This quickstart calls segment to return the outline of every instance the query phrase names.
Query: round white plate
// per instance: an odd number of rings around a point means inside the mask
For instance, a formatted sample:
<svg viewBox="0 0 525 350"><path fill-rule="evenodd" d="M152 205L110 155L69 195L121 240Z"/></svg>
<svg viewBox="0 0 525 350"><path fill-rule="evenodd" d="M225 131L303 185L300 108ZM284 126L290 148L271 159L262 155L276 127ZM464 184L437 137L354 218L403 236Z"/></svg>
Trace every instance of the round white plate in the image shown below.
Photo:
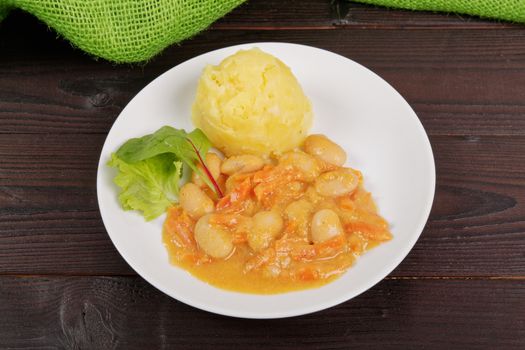
<svg viewBox="0 0 525 350"><path fill-rule="evenodd" d="M99 206L106 229L116 248L133 269L152 285L177 300L201 309L220 314L248 318L276 318L300 315L324 309L346 301L367 290L387 276L404 258L412 248L422 231L431 209L435 187L435 166L429 140L416 114L396 90L373 72L349 59L321 49L288 43L253 43L216 50L191 59L171 69L153 81L134 97L117 118L106 139L99 162L97 178L97 189ZM164 217L148 223L136 212L122 210L117 200L118 188L113 184L114 170L106 166L111 154L128 139L150 133L165 125L192 130L190 112L199 76L206 64L217 64L223 59L239 50L257 47L279 58L290 67L314 106L314 125L311 132L326 134L348 152L348 165L363 171L366 188L372 192L381 213L391 224L394 239L366 253L339 279L321 288L275 295L254 295L227 291L208 285L168 262L168 256L161 240L161 228Z"/></svg>

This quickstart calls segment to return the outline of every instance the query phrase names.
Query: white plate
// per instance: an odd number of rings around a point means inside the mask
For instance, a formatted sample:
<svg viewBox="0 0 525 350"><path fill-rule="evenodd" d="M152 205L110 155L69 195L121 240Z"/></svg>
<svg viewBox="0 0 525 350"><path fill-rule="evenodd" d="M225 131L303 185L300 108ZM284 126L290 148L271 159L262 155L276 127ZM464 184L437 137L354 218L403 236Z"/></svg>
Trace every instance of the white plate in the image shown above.
<svg viewBox="0 0 525 350"><path fill-rule="evenodd" d="M318 48L286 43L253 43L216 50L191 59L167 71L144 88L124 109L113 125L104 144L99 163L97 178L97 191L100 210L107 231L116 248L133 269L152 285L177 300L201 309L220 314L248 318L276 318L300 315L324 309L346 301L367 290L387 276L404 258L415 244L427 220L432 204L435 186L435 167L431 147L425 131L413 110L394 88L368 69L344 57ZM213 287L193 277L186 271L169 264L167 253L161 241L161 228L164 217L147 223L137 212L123 212L117 200L118 188L111 182L115 172L106 166L111 153L128 139L150 133L165 125L192 130L190 111L199 77L206 64L217 64L225 57L239 50L257 47L278 57L292 69L313 105L314 111L314 125L311 132L326 134L348 152L348 165L363 171L366 188L373 193L381 214L389 221L394 239L361 256L355 265L336 281L317 289L273 295L255 295L230 292Z"/></svg>

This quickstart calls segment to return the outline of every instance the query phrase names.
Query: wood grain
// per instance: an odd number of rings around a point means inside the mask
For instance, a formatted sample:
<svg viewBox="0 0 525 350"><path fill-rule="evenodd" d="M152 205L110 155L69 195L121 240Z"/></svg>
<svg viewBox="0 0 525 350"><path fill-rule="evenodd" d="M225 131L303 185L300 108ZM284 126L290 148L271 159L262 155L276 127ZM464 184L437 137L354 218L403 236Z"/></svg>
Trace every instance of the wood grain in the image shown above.
<svg viewBox="0 0 525 350"><path fill-rule="evenodd" d="M97 206L95 180L99 153L106 136L86 134L43 135L37 134L0 134L0 214L0 273L21 274L35 273L68 274L128 274L132 272L114 250L102 224ZM424 233L407 259L394 271L393 276L525 276L525 167L525 137L463 137L435 136L431 139L435 154L438 177L434 207Z"/></svg>
<svg viewBox="0 0 525 350"><path fill-rule="evenodd" d="M344 27L349 27L373 29L419 29L423 28L438 29L463 28L473 29L500 28L516 28L520 25L511 23L483 20L472 16L447 13L418 12L366 5L344 0L291 0L287 1L271 0L249 0L213 25L214 29L225 29L240 28L248 30L258 28L300 28L316 27L320 29L334 29Z"/></svg>
<svg viewBox="0 0 525 350"><path fill-rule="evenodd" d="M493 348L520 349L525 346L525 281L433 280L385 280L366 293L350 301L324 311L302 317L276 320L244 320L224 317L197 310L176 301L159 292L139 278L43 277L0 277L0 348L32 349L37 348L98 349L162 349L175 347L179 349L261 349L346 349L350 346L375 350L379 344L386 349L424 348L429 349L484 349Z"/></svg>
<svg viewBox="0 0 525 350"><path fill-rule="evenodd" d="M348 2L321 0L250 0L191 40L169 48L145 65L117 65L94 59L67 43L32 16L15 10L0 25L0 349L179 349L346 349L350 347L365 349L524 349L525 344L525 26L481 20L472 17L385 9ZM239 320L201 312L163 295L135 274L114 249L101 222L96 197L95 177L98 157L107 132L122 109L141 88L168 69L192 57L220 47L256 41L282 41L316 46L344 55L372 69L394 86L414 108L430 136L437 167L437 187L433 210L421 238L403 263L386 279L362 295L339 306L307 316L280 320Z"/></svg>
<svg viewBox="0 0 525 350"><path fill-rule="evenodd" d="M184 60L219 47L255 41L285 41L316 46L330 50L350 58L372 69L394 86L411 103L430 135L525 135L525 65L522 53L525 48L525 31L516 29L466 30L367 30L350 28L336 31L302 30L217 30L204 32L181 46L170 47L146 66L115 66L106 62L97 62L61 41L36 23L32 33L15 33L20 29L10 16L0 28L0 113L1 133L106 133L122 109L137 92L163 72ZM35 65L34 58L38 54L39 62Z"/></svg>

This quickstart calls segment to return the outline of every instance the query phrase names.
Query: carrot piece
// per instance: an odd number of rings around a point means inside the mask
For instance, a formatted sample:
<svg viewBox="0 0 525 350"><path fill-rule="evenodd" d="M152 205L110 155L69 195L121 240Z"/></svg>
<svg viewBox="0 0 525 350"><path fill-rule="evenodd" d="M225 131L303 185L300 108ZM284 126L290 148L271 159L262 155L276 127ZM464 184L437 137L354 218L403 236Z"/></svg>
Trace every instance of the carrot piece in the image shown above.
<svg viewBox="0 0 525 350"><path fill-rule="evenodd" d="M174 243L182 247L189 248L195 248L195 243L194 239L193 230L195 223L189 216L181 207L177 206L173 206L168 208L168 212L167 217L164 223L164 231L171 236Z"/></svg>
<svg viewBox="0 0 525 350"><path fill-rule="evenodd" d="M343 209L350 211L354 211L356 209L356 205L354 201L348 197L346 196L342 196L341 198L340 196L337 200L338 205Z"/></svg>
<svg viewBox="0 0 525 350"><path fill-rule="evenodd" d="M227 195L222 198L217 202L216 206L216 210L224 210L230 208L234 206L238 206L241 202L250 197L252 187L250 178L246 178Z"/></svg>
<svg viewBox="0 0 525 350"><path fill-rule="evenodd" d="M233 236L233 244L239 244L246 243L247 241L247 234L243 232L236 232Z"/></svg>
<svg viewBox="0 0 525 350"><path fill-rule="evenodd" d="M247 272L258 269L268 263L274 260L276 256L276 252L274 248L270 247L259 254L248 260L245 265L244 270L246 272Z"/></svg>
<svg viewBox="0 0 525 350"><path fill-rule="evenodd" d="M215 213L210 216L209 221L210 224L214 224L219 225L228 226L228 227L237 225L242 218L241 215L234 213Z"/></svg>
<svg viewBox="0 0 525 350"><path fill-rule="evenodd" d="M300 246L296 246L292 248L291 255L292 259L299 261L310 261L316 258L317 253L315 249L312 245L305 244L305 245Z"/></svg>
<svg viewBox="0 0 525 350"><path fill-rule="evenodd" d="M283 256L287 256L291 257L294 261L309 261L314 259L316 254L314 246L309 244L303 240L299 238L281 238L275 242L275 250L278 255Z"/></svg>
<svg viewBox="0 0 525 350"><path fill-rule="evenodd" d="M304 267L299 269L296 273L297 276L300 280L305 281L311 281L318 280L320 277L319 271L311 267Z"/></svg>
<svg viewBox="0 0 525 350"><path fill-rule="evenodd" d="M255 196L259 202L263 205L264 208L271 208L278 199L279 195L282 195L286 185L293 181L300 180L301 175L297 169L293 168L274 167L274 168L267 172L260 171L259 174L254 175L254 182L255 186L254 190Z"/></svg>
<svg viewBox="0 0 525 350"><path fill-rule="evenodd" d="M365 237L370 240L379 241L386 241L391 239L392 237L391 233L385 228L381 226L368 223L364 222L352 222L345 225L344 224L344 228L347 233L360 233Z"/></svg>
<svg viewBox="0 0 525 350"><path fill-rule="evenodd" d="M346 239L345 235L341 234L328 240L324 242L318 243L314 245L317 258L324 258L336 255L342 251L346 243Z"/></svg>
<svg viewBox="0 0 525 350"><path fill-rule="evenodd" d="M283 236L290 235L294 233L297 230L298 226L296 222L294 221L287 221L283 231Z"/></svg>
<svg viewBox="0 0 525 350"><path fill-rule="evenodd" d="M269 181L274 174L273 170L277 167L270 165L265 165L262 169L258 171L253 174L253 180L255 184L256 184Z"/></svg>

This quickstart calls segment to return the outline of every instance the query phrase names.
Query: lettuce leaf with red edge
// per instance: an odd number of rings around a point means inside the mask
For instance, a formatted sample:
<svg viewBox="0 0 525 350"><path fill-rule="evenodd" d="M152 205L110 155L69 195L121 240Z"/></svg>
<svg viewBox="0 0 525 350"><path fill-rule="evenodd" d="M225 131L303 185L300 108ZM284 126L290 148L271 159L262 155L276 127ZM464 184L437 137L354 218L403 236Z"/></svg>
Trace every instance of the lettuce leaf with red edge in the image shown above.
<svg viewBox="0 0 525 350"><path fill-rule="evenodd" d="M115 184L120 188L119 201L124 210L139 210L146 220L151 220L164 213L166 209L176 201L179 189L179 183L182 176L182 168L185 166L203 175L196 165L198 161L198 156L191 142L201 154L207 153L211 145L208 139L200 129L196 129L190 133L165 125L154 133L138 138L130 139L125 143L114 153L107 165L117 168L118 172L114 179ZM200 177L206 179L205 175Z"/></svg>

